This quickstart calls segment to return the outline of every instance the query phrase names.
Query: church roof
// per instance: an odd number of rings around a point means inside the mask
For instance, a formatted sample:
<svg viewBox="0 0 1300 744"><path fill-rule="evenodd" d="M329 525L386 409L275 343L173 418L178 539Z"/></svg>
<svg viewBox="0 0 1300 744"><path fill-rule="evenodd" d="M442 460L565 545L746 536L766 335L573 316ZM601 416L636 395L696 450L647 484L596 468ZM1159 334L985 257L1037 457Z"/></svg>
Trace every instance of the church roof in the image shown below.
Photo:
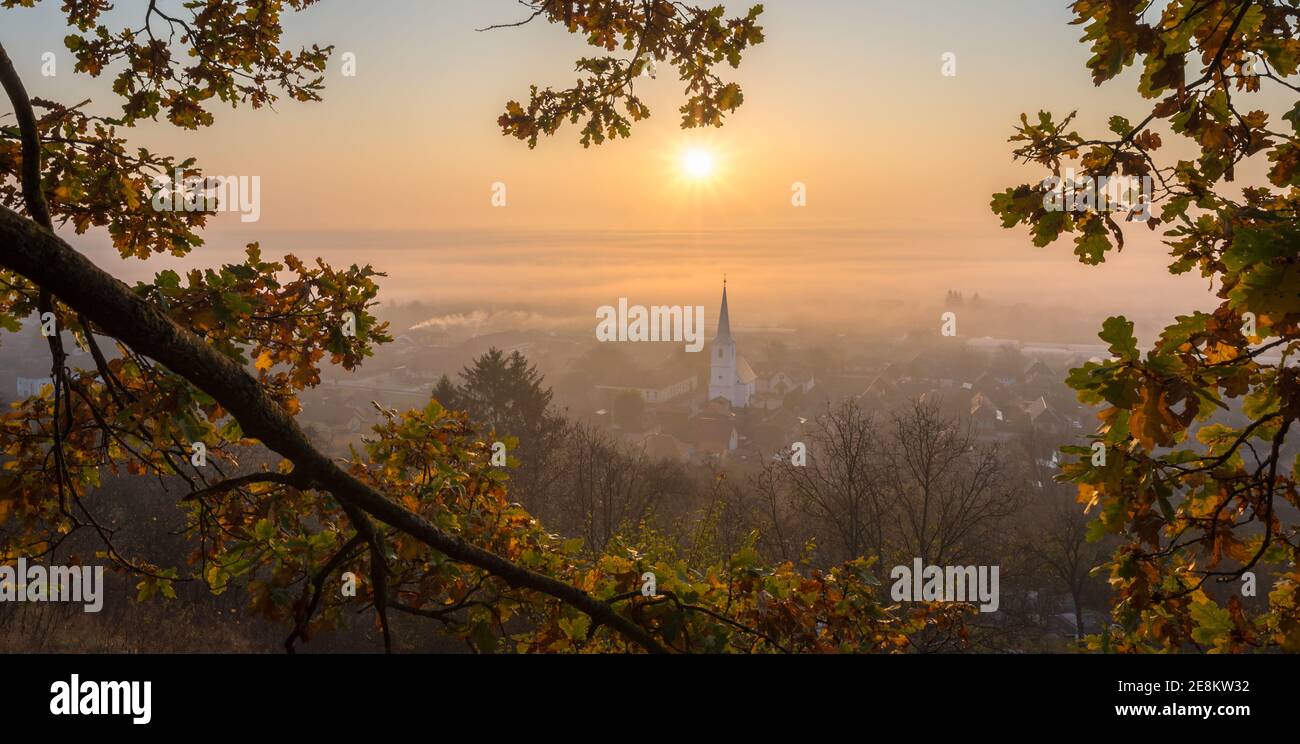
<svg viewBox="0 0 1300 744"><path fill-rule="evenodd" d="M745 384L753 383L758 377L744 356L737 354L736 361L736 374L738 382Z"/></svg>
<svg viewBox="0 0 1300 744"><path fill-rule="evenodd" d="M719 317L717 333L715 337L715 342L728 342L732 341L729 319L728 301L725 280L724 283L721 307Z"/></svg>

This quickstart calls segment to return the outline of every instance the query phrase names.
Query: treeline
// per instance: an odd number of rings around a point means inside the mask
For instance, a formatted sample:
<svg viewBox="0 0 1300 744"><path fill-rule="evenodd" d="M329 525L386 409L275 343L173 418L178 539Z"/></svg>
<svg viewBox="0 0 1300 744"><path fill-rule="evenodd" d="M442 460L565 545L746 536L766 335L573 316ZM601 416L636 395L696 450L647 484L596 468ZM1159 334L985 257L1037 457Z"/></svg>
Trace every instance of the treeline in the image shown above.
<svg viewBox="0 0 1300 744"><path fill-rule="evenodd" d="M524 356L492 350L453 379L443 378L433 395L446 407L465 411L486 440L510 440L509 492L550 532L580 540L591 557L627 546L668 545L691 566L721 566L740 551L757 550L769 565L788 562L804 573L836 566L861 555L877 558L870 570L883 602L889 601L891 567L910 564L998 566L1001 578L999 610L970 620L970 649L981 651L1069 649L1074 627L1093 632L1108 610L1104 576L1090 575L1114 546L1085 540L1086 518L1069 488L1054 483L1022 447L995 447L976 441L968 422L946 416L936 406L917 402L889 415L870 414L851 401L829 406L806 424L800 457L793 446L760 466L690 464L654 459L602 428L571 420L551 405L551 389ZM160 603L109 602L103 616L84 615L46 604L0 606L0 648L91 651L280 650L285 628L253 617L243 588L213 595L201 581L178 582L179 601ZM120 547L144 552L161 565L183 566L192 557L184 512L175 501L185 484L122 475L106 477L100 496L115 505L109 519ZM374 650L377 631L369 616L363 615L313 640L304 650ZM453 650L462 647L421 627L397 634L405 650ZM57 550L54 559L80 559L94 546L80 535ZM278 459L260 448L240 455L241 470L255 470ZM133 595L135 577L111 577L110 594L122 600ZM947 638L930 649L920 635L912 640L920 650L952 650Z"/></svg>
<svg viewBox="0 0 1300 744"><path fill-rule="evenodd" d="M1094 633L1108 611L1104 576L1092 576L1114 545L1086 540L1086 518L1070 487L1057 484L1024 446L979 443L969 421L944 414L938 405L917 401L887 415L869 413L851 399L829 406L805 426L801 452L792 447L758 467L725 463L706 465L651 459L638 447L597 426L571 421L550 406L550 389L522 354L506 355L494 349L453 379L444 377L434 394L445 406L467 411L474 422L489 422L489 433L519 439L512 450L511 493L551 531L581 539L592 556L608 550L612 543L644 544L647 539L669 540L696 565L710 565L751 544L768 560L822 570L863 555L876 557L873 576L888 597L891 568L921 559L924 565L999 566L1002 599L998 613L976 619L974 646L986 651L1067 647L1077 627Z"/></svg>

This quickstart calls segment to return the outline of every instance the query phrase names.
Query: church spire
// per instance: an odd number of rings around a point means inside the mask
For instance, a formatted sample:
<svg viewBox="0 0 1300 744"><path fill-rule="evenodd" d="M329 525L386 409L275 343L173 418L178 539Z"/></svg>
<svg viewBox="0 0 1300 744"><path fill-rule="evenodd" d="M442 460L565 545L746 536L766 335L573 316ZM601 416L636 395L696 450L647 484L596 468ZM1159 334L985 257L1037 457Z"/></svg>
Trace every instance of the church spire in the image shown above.
<svg viewBox="0 0 1300 744"><path fill-rule="evenodd" d="M717 333L715 337L715 343L720 342L732 342L730 327L726 283L724 275L722 300Z"/></svg>

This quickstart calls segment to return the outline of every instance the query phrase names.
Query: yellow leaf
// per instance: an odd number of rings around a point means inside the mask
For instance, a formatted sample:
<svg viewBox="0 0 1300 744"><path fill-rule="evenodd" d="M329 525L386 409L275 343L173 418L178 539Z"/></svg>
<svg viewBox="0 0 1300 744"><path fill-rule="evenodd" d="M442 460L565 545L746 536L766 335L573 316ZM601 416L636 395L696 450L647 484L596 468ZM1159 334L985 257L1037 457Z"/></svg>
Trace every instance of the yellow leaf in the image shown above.
<svg viewBox="0 0 1300 744"><path fill-rule="evenodd" d="M257 359L255 363L256 369L260 372L267 372L274 364L272 353L268 350L263 352Z"/></svg>

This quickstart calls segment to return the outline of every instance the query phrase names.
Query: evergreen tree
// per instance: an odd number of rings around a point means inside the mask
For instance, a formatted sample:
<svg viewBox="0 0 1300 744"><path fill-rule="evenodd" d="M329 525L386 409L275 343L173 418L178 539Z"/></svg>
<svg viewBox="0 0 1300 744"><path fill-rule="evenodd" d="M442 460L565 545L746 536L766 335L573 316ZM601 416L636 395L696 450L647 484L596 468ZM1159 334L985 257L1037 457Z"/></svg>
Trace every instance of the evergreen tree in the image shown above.
<svg viewBox="0 0 1300 744"><path fill-rule="evenodd" d="M543 386L543 377L518 350L507 356L501 350L493 348L460 372L462 383L458 390L459 402L475 421L482 423L502 434L526 437L542 428L552 397L552 389Z"/></svg>
<svg viewBox="0 0 1300 744"><path fill-rule="evenodd" d="M432 397L447 409L456 410L462 410L464 407L461 394L459 390L451 380L448 375L444 374L439 380L433 391Z"/></svg>

